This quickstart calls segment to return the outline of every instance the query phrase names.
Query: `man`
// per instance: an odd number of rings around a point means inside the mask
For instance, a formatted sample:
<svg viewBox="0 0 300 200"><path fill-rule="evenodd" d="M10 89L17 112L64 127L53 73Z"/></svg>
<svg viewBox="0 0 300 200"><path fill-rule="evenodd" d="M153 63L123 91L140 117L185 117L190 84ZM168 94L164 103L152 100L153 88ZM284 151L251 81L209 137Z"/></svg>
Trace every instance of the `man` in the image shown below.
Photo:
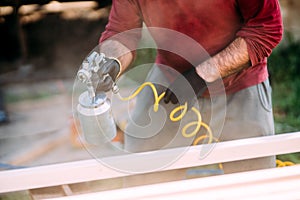
<svg viewBox="0 0 300 200"><path fill-rule="evenodd" d="M214 132L217 123L222 124L222 129L220 137L221 141L270 135L274 134L274 129L271 99L271 90L268 80L267 59L274 47L280 42L282 35L282 22L278 0L219 0L201 1L189 0L184 1L178 0L114 0L108 23L100 39L101 49L108 57L116 57L102 69L102 73L108 73L112 76L99 84L99 90L107 90L111 88L112 83L132 62L135 55L134 51L140 38L140 31L134 31L123 38L116 36L131 29L141 28L143 23L148 27L157 27L178 32L191 38L203 47L208 53L209 57L174 40L171 45L189 52L192 61L190 62L175 53L163 48L165 41L171 38L154 31L149 31L158 47L156 62L157 67L148 76L149 81L164 81L168 79L170 83L164 97L164 106L173 108L170 103L187 102L189 109L193 103L193 96L185 94L187 87L183 86L180 78L174 77L168 78L169 74L162 66L167 66L181 73L190 85L198 99L202 113L209 115L213 101L220 113L226 108L224 127L216 112L210 123ZM236 162L224 163L224 169L225 173L273 167L275 166L275 156ZM158 149L165 145L164 140L150 136L146 139L139 138L135 135L125 133L125 147L134 152ZM217 90L208 92L213 95L209 96L206 87L221 81L224 85L227 100L225 104L219 99ZM140 120L142 111L149 107L143 100L151 98L148 91L143 93L137 103L137 107L144 107L136 110L132 119ZM169 134L168 139L172 139L171 132L179 126L168 128L173 125L167 121L162 131L164 135ZM160 91L164 91L163 86Z"/></svg>

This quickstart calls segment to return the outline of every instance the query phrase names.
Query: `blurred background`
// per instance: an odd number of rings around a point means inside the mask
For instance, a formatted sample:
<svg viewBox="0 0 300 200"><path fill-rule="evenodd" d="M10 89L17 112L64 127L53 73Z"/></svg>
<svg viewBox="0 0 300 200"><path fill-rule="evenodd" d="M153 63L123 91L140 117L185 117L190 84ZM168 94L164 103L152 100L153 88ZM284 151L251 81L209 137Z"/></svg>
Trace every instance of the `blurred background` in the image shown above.
<svg viewBox="0 0 300 200"><path fill-rule="evenodd" d="M107 0L87 1L64 0L60 1L40 0L0 0L0 7L0 139L0 170L10 169L25 166L32 166L90 158L89 154L82 148L77 135L72 117L72 87L78 69L85 56L96 46L107 21L110 9L111 1ZM280 44L274 51L269 60L269 67L273 89L273 100L277 134L298 131L300 130L300 7L300 0L280 0L285 29L284 38ZM141 63L153 59L156 54L152 51L146 50L137 52L142 55L136 62ZM300 154L290 154L278 156L282 159L300 163Z"/></svg>
<svg viewBox="0 0 300 200"><path fill-rule="evenodd" d="M87 1L79 1L21 0L0 0L0 7L0 170L62 162L92 158L81 145L72 115L72 90L76 74L83 60L91 50L95 48L107 21L111 4L111 0Z"/></svg>

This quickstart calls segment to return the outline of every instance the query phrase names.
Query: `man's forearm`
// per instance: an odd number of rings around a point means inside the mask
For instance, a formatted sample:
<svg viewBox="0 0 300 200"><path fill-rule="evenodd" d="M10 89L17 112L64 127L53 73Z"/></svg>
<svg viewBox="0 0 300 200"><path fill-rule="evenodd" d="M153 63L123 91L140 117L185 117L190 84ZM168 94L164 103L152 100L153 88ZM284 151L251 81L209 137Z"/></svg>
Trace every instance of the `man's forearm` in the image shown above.
<svg viewBox="0 0 300 200"><path fill-rule="evenodd" d="M223 78L239 71L245 68L250 66L250 61L246 42L241 38L236 38L230 45L220 52L196 67L197 72L204 80L208 82L212 82L220 78Z"/></svg>
<svg viewBox="0 0 300 200"><path fill-rule="evenodd" d="M124 72L127 67L132 63L133 59L133 55L131 51L129 49L119 42L115 40L107 40L100 44L100 52L105 54L105 56L110 57L116 58L120 61L121 65L120 73Z"/></svg>

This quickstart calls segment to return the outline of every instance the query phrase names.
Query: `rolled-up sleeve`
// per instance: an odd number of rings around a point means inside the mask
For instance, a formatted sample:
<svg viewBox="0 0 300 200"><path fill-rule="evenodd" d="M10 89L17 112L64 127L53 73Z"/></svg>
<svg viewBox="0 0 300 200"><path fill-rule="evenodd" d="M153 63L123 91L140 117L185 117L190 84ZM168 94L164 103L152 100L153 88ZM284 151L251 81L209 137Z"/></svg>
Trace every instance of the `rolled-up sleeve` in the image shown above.
<svg viewBox="0 0 300 200"><path fill-rule="evenodd" d="M237 36L244 38L247 44L250 60L253 66L263 61L271 54L272 50L280 41L282 37L283 29L280 7L278 0L238 0L238 7L243 17L244 23L241 29L237 32Z"/></svg>
<svg viewBox="0 0 300 200"><path fill-rule="evenodd" d="M140 28L142 27L142 21L139 9L138 3L134 0L113 0L112 7L110 12L108 24L107 24L104 32L102 33L99 41L100 43L108 39L108 38L120 41L123 44L129 49L132 50L136 49L137 44L141 37L141 32Z"/></svg>

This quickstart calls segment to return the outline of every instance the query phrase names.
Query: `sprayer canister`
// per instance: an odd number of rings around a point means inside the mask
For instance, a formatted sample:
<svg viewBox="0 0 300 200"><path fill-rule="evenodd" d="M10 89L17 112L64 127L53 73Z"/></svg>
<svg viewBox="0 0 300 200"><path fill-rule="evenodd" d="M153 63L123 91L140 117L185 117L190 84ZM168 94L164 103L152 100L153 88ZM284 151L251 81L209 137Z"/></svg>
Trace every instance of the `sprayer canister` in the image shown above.
<svg viewBox="0 0 300 200"><path fill-rule="evenodd" d="M100 145L104 145L110 142L116 135L116 126L111 113L111 104L105 93L101 93L96 96L94 100L90 98L87 91L80 95L79 99L79 103L77 107L78 116L83 133L85 139L89 144Z"/></svg>

